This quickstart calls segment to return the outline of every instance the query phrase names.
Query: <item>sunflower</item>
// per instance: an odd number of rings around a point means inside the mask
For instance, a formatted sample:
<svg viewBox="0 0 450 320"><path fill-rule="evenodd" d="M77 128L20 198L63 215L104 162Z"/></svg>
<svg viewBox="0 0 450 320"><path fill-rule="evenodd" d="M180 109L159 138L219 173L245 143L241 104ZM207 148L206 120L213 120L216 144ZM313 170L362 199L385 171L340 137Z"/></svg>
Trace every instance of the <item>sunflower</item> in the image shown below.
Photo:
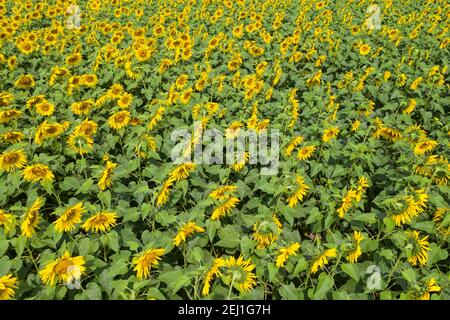
<svg viewBox="0 0 450 320"><path fill-rule="evenodd" d="M192 163L185 163L181 164L171 171L163 184L159 193L157 197L157 206L161 206L167 202L169 198L170 189L174 182L177 182L185 179L189 177L191 171L195 169L196 165Z"/></svg>
<svg viewBox="0 0 450 320"><path fill-rule="evenodd" d="M5 171L10 172L23 167L26 163L26 156L23 150L12 150L10 151L5 151L1 154L0 155L0 171Z"/></svg>
<svg viewBox="0 0 450 320"><path fill-rule="evenodd" d="M179 101L183 104L188 104L192 96L193 90L192 88L188 88L188 89L182 92L179 97Z"/></svg>
<svg viewBox="0 0 450 320"><path fill-rule="evenodd" d="M402 112L402 113L407 114L409 114L414 111L417 105L417 100L415 99L410 99L408 105Z"/></svg>
<svg viewBox="0 0 450 320"><path fill-rule="evenodd" d="M132 95L129 93L124 93L119 99L117 103L120 108L124 109L129 108L133 100L133 95Z"/></svg>
<svg viewBox="0 0 450 320"><path fill-rule="evenodd" d="M137 276L138 280L147 279L150 275L150 271L152 266L157 267L159 263L159 260L161 260L161 256L165 253L165 249L161 248L154 249L152 248L147 250L139 255L134 257L132 262L135 266L133 270L137 272Z"/></svg>
<svg viewBox="0 0 450 320"><path fill-rule="evenodd" d="M165 29L163 25L160 24L156 25L153 29L153 33L155 37L159 37L163 35L164 35L165 31Z"/></svg>
<svg viewBox="0 0 450 320"><path fill-rule="evenodd" d="M114 169L119 165L108 160L102 173L99 180L98 185L101 191L102 191L112 186L112 180L111 178L113 169Z"/></svg>
<svg viewBox="0 0 450 320"><path fill-rule="evenodd" d="M187 163L181 164L169 173L169 180L180 181L188 178L190 174L191 171L195 170L196 166L194 163Z"/></svg>
<svg viewBox="0 0 450 320"><path fill-rule="evenodd" d="M165 58L166 59L162 59L158 68L158 72L161 74L165 73L168 69L169 67L173 65L173 64L172 60Z"/></svg>
<svg viewBox="0 0 450 320"><path fill-rule="evenodd" d="M230 214L233 208L237 207L236 206L240 201L238 198L233 196L229 198L224 202L218 206L214 209L211 215L211 219L213 220L217 220L226 215Z"/></svg>
<svg viewBox="0 0 450 320"><path fill-rule="evenodd" d="M35 85L35 81L32 75L28 74L23 74L16 80L14 84L16 88L24 89L33 88Z"/></svg>
<svg viewBox="0 0 450 320"><path fill-rule="evenodd" d="M75 102L71 104L71 110L74 114L79 115L87 115L94 104L94 102L92 99L88 99L80 102Z"/></svg>
<svg viewBox="0 0 450 320"><path fill-rule="evenodd" d="M311 269L311 273L315 273L329 262L328 259L337 257L337 252L336 248L331 248L333 249L328 249L315 258L312 264Z"/></svg>
<svg viewBox="0 0 450 320"><path fill-rule="evenodd" d="M352 238L353 242L353 248L351 252L350 251L346 258L350 263L356 263L358 259L361 255L362 254L360 244L361 242L364 238L361 233L360 231L354 231Z"/></svg>
<svg viewBox="0 0 450 320"><path fill-rule="evenodd" d="M359 49L359 53L364 56L368 54L370 52L371 48L370 46L366 44L361 44L363 45L360 45Z"/></svg>
<svg viewBox="0 0 450 320"><path fill-rule="evenodd" d="M12 56L7 59L7 64L10 71L14 70L17 64L17 58L16 56Z"/></svg>
<svg viewBox="0 0 450 320"><path fill-rule="evenodd" d="M232 256L227 259L226 262L227 273L224 274L222 278L224 279L226 284L230 284L230 286L234 286L240 293L248 292L256 285L256 281L257 277L253 272L256 266L251 263L251 259L245 260L241 254L237 260Z"/></svg>
<svg viewBox="0 0 450 320"><path fill-rule="evenodd" d="M225 259L221 258L215 258L210 269L208 271L205 277L203 289L202 287L202 295L206 296L209 294L211 286L211 282L213 281L215 277L221 276L220 268L225 266L227 264L226 263Z"/></svg>
<svg viewBox="0 0 450 320"><path fill-rule="evenodd" d="M85 154L89 152L93 149L93 145L94 143L93 138L89 135L79 132L75 132L71 134L70 135L67 140L67 143L70 149L77 153L81 155Z"/></svg>
<svg viewBox="0 0 450 320"><path fill-rule="evenodd" d="M356 132L360 126L361 123L360 120L356 119L352 122L351 130L352 132Z"/></svg>
<svg viewBox="0 0 450 320"><path fill-rule="evenodd" d="M302 160L306 160L310 158L314 152L316 148L315 146L307 146L299 149L297 153L297 159Z"/></svg>
<svg viewBox="0 0 450 320"><path fill-rule="evenodd" d="M270 221L265 220L254 223L253 228L253 233L252 237L258 244L257 248L264 248L269 246L278 239L282 231L282 225L276 216L274 215Z"/></svg>
<svg viewBox="0 0 450 320"><path fill-rule="evenodd" d="M322 141L326 143L330 141L331 139L336 137L340 131L339 128L335 127L333 128L325 129L323 134L322 137Z"/></svg>
<svg viewBox="0 0 450 320"><path fill-rule="evenodd" d="M76 134L80 134L88 136L90 136L94 135L97 131L97 127L98 127L97 123L91 120L85 119L81 124L77 125L74 129L74 133Z"/></svg>
<svg viewBox="0 0 450 320"><path fill-rule="evenodd" d="M450 166L447 159L442 156L432 155L427 158L424 163L416 166L415 172L428 177L431 177L433 182L439 185L446 185L450 179Z"/></svg>
<svg viewBox="0 0 450 320"><path fill-rule="evenodd" d="M358 201L362 198L361 197L360 193L355 190L351 189L350 190L349 189L344 197L343 196L342 202L340 206L337 210L338 215L340 218L344 218L345 214L349 211L353 204L353 203Z"/></svg>
<svg viewBox="0 0 450 320"><path fill-rule="evenodd" d="M46 95L37 95L39 96L34 96L31 98L27 100L26 105L27 108L30 109L36 105L37 104L46 101L45 96Z"/></svg>
<svg viewBox="0 0 450 320"><path fill-rule="evenodd" d="M108 126L114 129L119 130L123 128L129 123L130 117L130 112L128 111L119 111L121 112L117 112L108 118Z"/></svg>
<svg viewBox="0 0 450 320"><path fill-rule="evenodd" d="M443 221L448 219L447 217L450 213L450 208L437 208L433 215L433 222L435 222L436 226L436 230L437 230L445 237L447 237L450 233L450 227L442 226Z"/></svg>
<svg viewBox="0 0 450 320"><path fill-rule="evenodd" d="M241 129L243 125L242 122L238 121L235 121L230 124L230 126L226 129L225 133L226 139L233 139L238 136Z"/></svg>
<svg viewBox="0 0 450 320"><path fill-rule="evenodd" d="M82 76L81 80L81 84L88 87L95 87L98 82L98 78L96 74L86 74Z"/></svg>
<svg viewBox="0 0 450 320"><path fill-rule="evenodd" d="M437 279L432 278L425 282L426 286L426 288L425 289L419 298L419 300L430 300L430 293L436 292L440 292L442 290L440 286L438 284L436 280Z"/></svg>
<svg viewBox="0 0 450 320"><path fill-rule="evenodd" d="M40 221L39 211L42 206L43 202L42 198L38 197L32 205L28 210L25 216L25 218L21 226L22 236L29 237L30 237L35 233L35 229L36 229Z"/></svg>
<svg viewBox="0 0 450 320"><path fill-rule="evenodd" d="M49 85L52 86L57 80L69 75L70 75L70 71L69 70L65 68L61 68L57 66L54 66L52 70L49 81Z"/></svg>
<svg viewBox="0 0 450 320"><path fill-rule="evenodd" d="M55 109L55 105L47 101L42 101L44 102L37 103L36 106L36 111L39 115L46 116L50 116L54 113Z"/></svg>
<svg viewBox="0 0 450 320"><path fill-rule="evenodd" d="M15 293L15 289L17 288L17 279L15 276L14 278L12 274L8 274L0 278L0 300L11 300Z"/></svg>
<svg viewBox="0 0 450 320"><path fill-rule="evenodd" d="M0 140L4 142L12 144L17 143L21 141L25 138L25 136L22 132L18 131L6 131L0 135Z"/></svg>
<svg viewBox="0 0 450 320"><path fill-rule="evenodd" d="M39 272L39 275L43 283L53 286L57 282L67 284L71 283L74 280L79 280L86 271L85 265L85 261L83 256L78 256L72 257L70 253L66 250L62 256L54 261L47 264L44 269Z"/></svg>
<svg viewBox="0 0 450 320"><path fill-rule="evenodd" d="M430 249L429 245L428 236L421 238L419 232L414 230L415 231L406 231L406 235L407 235L409 244L407 245L407 249L409 246L408 257L408 261L414 266L418 264L422 266L426 265L428 261L428 252Z"/></svg>
<svg viewBox="0 0 450 320"><path fill-rule="evenodd" d="M422 83L423 79L423 77L419 77L413 81L410 87L411 90L416 90L421 83Z"/></svg>
<svg viewBox="0 0 450 320"><path fill-rule="evenodd" d="M351 30L352 35L354 35L358 34L360 30L359 26L355 25L353 25L350 30Z"/></svg>
<svg viewBox="0 0 450 320"><path fill-rule="evenodd" d="M7 213L1 209L0 210L0 226L3 226L5 233L7 233L13 229L15 225L15 219L13 215Z"/></svg>
<svg viewBox="0 0 450 320"><path fill-rule="evenodd" d="M178 90L179 90L183 89L186 85L188 80L188 75L186 74L182 74L176 79L175 84Z"/></svg>
<svg viewBox="0 0 450 320"><path fill-rule="evenodd" d="M35 48L32 43L28 41L24 41L17 46L19 50L20 51L25 54L28 55L32 53Z"/></svg>
<svg viewBox="0 0 450 320"><path fill-rule="evenodd" d="M299 201L303 201L303 200L307 193L309 188L305 183L303 177L299 175L296 178L296 187L294 193L293 193L288 197L287 201L288 205L292 208L296 207Z"/></svg>
<svg viewBox="0 0 450 320"><path fill-rule="evenodd" d="M75 205L65 210L58 219L54 222L56 231L62 233L71 231L75 229L75 224L80 223L81 221L81 217L84 211L83 204L84 203L80 202Z"/></svg>
<svg viewBox="0 0 450 320"><path fill-rule="evenodd" d="M71 76L68 81L67 91L70 96L73 92L73 89L76 88L78 88L82 83L82 77L80 76Z"/></svg>
<svg viewBox="0 0 450 320"><path fill-rule="evenodd" d="M140 119L136 117L132 117L130 120L130 125L134 127L142 123L141 119Z"/></svg>
<svg viewBox="0 0 450 320"><path fill-rule="evenodd" d="M230 167L234 170L232 171L238 172L242 170L244 168L250 157L250 156L249 152L240 152L236 154L235 154L233 158L233 163Z"/></svg>
<svg viewBox="0 0 450 320"><path fill-rule="evenodd" d="M59 136L61 134L68 128L69 124L67 121L61 124L59 123L49 123L45 120L44 122L40 124L35 133L34 138L34 142L39 145L41 145L45 139L46 139Z"/></svg>
<svg viewBox="0 0 450 320"><path fill-rule="evenodd" d="M33 182L37 182L41 181L48 182L52 182L54 179L54 175L49 168L49 167L43 164L34 164L25 167L22 172L23 176L26 181Z"/></svg>
<svg viewBox="0 0 450 320"><path fill-rule="evenodd" d="M86 220L82 226L83 229L87 232L92 230L93 232L97 232L101 231L102 232L109 231L112 227L116 225L117 216L116 213L112 212L100 212L95 214Z"/></svg>
<svg viewBox="0 0 450 320"><path fill-rule="evenodd" d="M146 46L144 46L134 51L136 52L134 52L136 59L140 62L144 62L150 59L152 54L152 50Z"/></svg>
<svg viewBox="0 0 450 320"><path fill-rule="evenodd" d="M210 197L216 200L222 200L227 199L229 198L231 193L235 192L237 189L237 187L232 185L227 185L216 189L209 194L209 198Z"/></svg>
<svg viewBox="0 0 450 320"><path fill-rule="evenodd" d="M19 119L22 115L22 111L14 109L6 109L8 110L4 110L0 111L0 123L8 123L14 120L15 120Z"/></svg>
<svg viewBox="0 0 450 320"><path fill-rule="evenodd" d="M169 199L170 189L173 184L174 180L172 179L166 179L161 188L160 192L158 193L157 200L157 206L161 206L166 203Z"/></svg>
<svg viewBox="0 0 450 320"><path fill-rule="evenodd" d="M278 268L283 267L286 261L288 260L289 256L295 255L298 253L296 253L299 249L301 245L299 245L301 244L296 242L291 245L287 247L279 249L279 254L276 259L276 265Z"/></svg>
<svg viewBox="0 0 450 320"><path fill-rule="evenodd" d="M414 149L414 154L418 155L419 156L423 155L428 152L432 151L437 145L438 144L436 141L432 140L424 140L426 141L422 141L415 144Z"/></svg>
<svg viewBox="0 0 450 320"><path fill-rule="evenodd" d="M290 156L292 152L299 144L303 142L304 138L305 137L300 136L296 136L290 141L286 148L285 153L286 156Z"/></svg>
<svg viewBox="0 0 450 320"><path fill-rule="evenodd" d="M374 132L373 136L377 138L381 136L382 137L387 140L394 142L399 140L402 138L402 134L397 129L385 127L386 126L382 125Z"/></svg>
<svg viewBox="0 0 450 320"><path fill-rule="evenodd" d="M6 92L1 92L0 95L0 107L5 107L11 105L15 98L13 94Z"/></svg>
<svg viewBox="0 0 450 320"><path fill-rule="evenodd" d="M319 10L323 8L324 6L325 8L326 3L323 1L319 1L321 2L317 2L316 7L317 10Z"/></svg>
<svg viewBox="0 0 450 320"><path fill-rule="evenodd" d="M394 220L396 227L411 221L413 217L417 216L425 210L426 204L428 200L428 196L426 192L422 189L413 190L413 194L409 194L401 195L389 200L389 201L394 209L390 214L392 219Z"/></svg>
<svg viewBox="0 0 450 320"><path fill-rule="evenodd" d="M195 233L200 233L205 232L205 229L197 225L196 224L196 223L191 221L187 223L182 226L173 240L173 244L178 247L179 246L186 241L186 238L191 235Z"/></svg>
<svg viewBox="0 0 450 320"><path fill-rule="evenodd" d="M82 57L80 53L73 53L67 57L65 61L67 65L72 66L74 66L78 64L82 61Z"/></svg>

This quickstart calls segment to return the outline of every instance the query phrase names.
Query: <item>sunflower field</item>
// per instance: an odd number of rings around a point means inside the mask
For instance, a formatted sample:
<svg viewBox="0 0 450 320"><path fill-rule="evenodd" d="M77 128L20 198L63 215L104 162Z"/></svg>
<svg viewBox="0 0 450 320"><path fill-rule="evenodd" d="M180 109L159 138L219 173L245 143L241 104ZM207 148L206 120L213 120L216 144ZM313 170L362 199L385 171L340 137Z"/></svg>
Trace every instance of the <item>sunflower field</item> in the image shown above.
<svg viewBox="0 0 450 320"><path fill-rule="evenodd" d="M86 0L72 1L0 0L0 300L51 299L187 299L372 299L450 299L449 241L450 237L449 179L450 120L449 112L450 4L447 0L203 0ZM262 176L259 165L250 163L248 153L235 164L173 163L171 133L178 128L190 128L199 121L202 129L220 129L227 139L245 130L258 134L280 130L279 165L275 174ZM188 154L208 143L194 137L182 152Z"/></svg>

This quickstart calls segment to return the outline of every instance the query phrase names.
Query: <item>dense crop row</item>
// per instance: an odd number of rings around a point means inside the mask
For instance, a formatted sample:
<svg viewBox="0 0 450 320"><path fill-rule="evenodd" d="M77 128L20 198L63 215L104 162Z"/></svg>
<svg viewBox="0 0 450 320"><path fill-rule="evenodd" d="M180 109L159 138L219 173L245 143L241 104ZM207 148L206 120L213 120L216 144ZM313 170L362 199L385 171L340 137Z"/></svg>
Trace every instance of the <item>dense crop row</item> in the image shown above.
<svg viewBox="0 0 450 320"><path fill-rule="evenodd" d="M72 3L68 1L0 0L0 299L446 299L450 298L448 247L450 233L449 186L449 87L448 77L450 4L444 0L325 1L307 0L143 1L91 0ZM279 166L273 175L261 175L261 165L250 163L250 151L235 164L173 163L171 156L175 142L170 139L174 130L185 128L194 133L182 152L186 156L209 143L196 137L193 124L200 121L202 130L219 129L228 140L245 130L260 135L280 130Z"/></svg>

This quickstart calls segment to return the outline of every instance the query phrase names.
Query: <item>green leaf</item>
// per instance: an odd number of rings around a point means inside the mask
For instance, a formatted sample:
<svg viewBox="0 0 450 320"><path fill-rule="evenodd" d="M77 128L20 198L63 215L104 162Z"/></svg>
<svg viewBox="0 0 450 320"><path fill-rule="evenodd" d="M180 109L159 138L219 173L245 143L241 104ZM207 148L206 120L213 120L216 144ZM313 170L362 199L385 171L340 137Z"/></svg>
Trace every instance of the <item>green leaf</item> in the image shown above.
<svg viewBox="0 0 450 320"><path fill-rule="evenodd" d="M359 221L366 222L369 224L373 224L377 222L377 219L375 213L366 213L358 215L352 217L352 221Z"/></svg>
<svg viewBox="0 0 450 320"><path fill-rule="evenodd" d="M108 238L108 245L113 251L118 252L119 250L119 237L116 231L112 230L114 231L111 231L107 234Z"/></svg>
<svg viewBox="0 0 450 320"><path fill-rule="evenodd" d="M237 236L234 234L225 234L222 239L215 243L217 244L214 245L227 248L235 248L239 246L240 241L239 236Z"/></svg>
<svg viewBox="0 0 450 320"><path fill-rule="evenodd" d="M360 273L359 269L356 264L349 263L347 264L342 264L341 266L342 270L352 278L357 281L360 279L361 271Z"/></svg>
<svg viewBox="0 0 450 320"><path fill-rule="evenodd" d="M90 177L89 179L85 181L81 187L75 194L76 195L80 193L85 194L88 192L93 185L94 183L92 179Z"/></svg>
<svg viewBox="0 0 450 320"><path fill-rule="evenodd" d="M0 240L0 256L4 256L3 255L7 250L9 246L9 241L7 240Z"/></svg>
<svg viewBox="0 0 450 320"><path fill-rule="evenodd" d="M433 233L435 228L435 225L433 221L423 221L425 222L420 222L412 223L411 226L415 229L424 231L428 233Z"/></svg>
<svg viewBox="0 0 450 320"><path fill-rule="evenodd" d="M87 286L84 292L88 298L88 299L93 300L101 300L102 298L101 290L99 286L96 283L90 282Z"/></svg>
<svg viewBox="0 0 450 320"><path fill-rule="evenodd" d="M393 260L395 257L393 251L389 249L384 249L382 250L381 250L379 254L380 254L380 256L384 257L389 260Z"/></svg>
<svg viewBox="0 0 450 320"><path fill-rule="evenodd" d="M205 224L210 241L214 241L213 240L216 234L218 227L220 223L219 221L215 221L208 219L205 223Z"/></svg>
<svg viewBox="0 0 450 320"><path fill-rule="evenodd" d="M203 259L204 256L203 251L200 247L194 247L194 248L188 251L187 256L186 258L189 263L200 263Z"/></svg>
<svg viewBox="0 0 450 320"><path fill-rule="evenodd" d="M330 276L323 272L319 275L318 281L319 280L318 284L314 293L313 299L317 300L321 300L324 299L328 291L330 291L334 284L334 279Z"/></svg>
<svg viewBox="0 0 450 320"><path fill-rule="evenodd" d="M431 266L436 262L444 260L448 258L448 251L444 249L441 249L437 244L433 243L430 246L430 250L428 253L428 265Z"/></svg>
<svg viewBox="0 0 450 320"><path fill-rule="evenodd" d="M279 290L280 296L285 300L296 300L298 299L297 294L297 290L293 284L291 283L288 285L284 285L286 284L281 285L280 289Z"/></svg>
<svg viewBox="0 0 450 320"><path fill-rule="evenodd" d="M11 243L14 247L16 251L18 257L22 256L24 250L26 245L26 238L22 236L21 236L11 240Z"/></svg>
<svg viewBox="0 0 450 320"><path fill-rule="evenodd" d="M99 199L107 209L108 208L111 206L111 194L109 190L105 190L107 191L100 192L98 193L98 197Z"/></svg>
<svg viewBox="0 0 450 320"><path fill-rule="evenodd" d="M190 285L191 281L190 277L189 277L184 273L180 270L174 270L176 271L171 271L163 273L159 277L160 280L167 284L169 288L172 292L174 294L180 290L183 287Z"/></svg>
<svg viewBox="0 0 450 320"><path fill-rule="evenodd" d="M155 216L155 220L163 226L167 226L175 222L176 221L176 217L175 215L171 215L166 211L159 211Z"/></svg>
<svg viewBox="0 0 450 320"><path fill-rule="evenodd" d="M276 267L274 263L269 263L267 266L269 274L269 281L272 282L273 282L274 279L278 272L278 268Z"/></svg>
<svg viewBox="0 0 450 320"><path fill-rule="evenodd" d="M323 215L320 212L318 208L314 207L312 209L311 207L310 213L306 221L306 224L311 224L317 221L322 219Z"/></svg>
<svg viewBox="0 0 450 320"><path fill-rule="evenodd" d="M4 257L0 258L0 277L5 276L10 270L12 266L12 262L10 261L8 256L2 256Z"/></svg>
<svg viewBox="0 0 450 320"><path fill-rule="evenodd" d="M308 262L306 260L303 256L300 256L293 272L293 275L296 276L302 271L306 270L308 266Z"/></svg>
<svg viewBox="0 0 450 320"><path fill-rule="evenodd" d="M402 275L405 280L406 280L410 283L415 283L417 279L417 273L412 269L410 268L403 271L402 270Z"/></svg>
<svg viewBox="0 0 450 320"><path fill-rule="evenodd" d="M392 218L386 217L383 220L383 221L385 225L385 230L386 234L390 234L394 229L395 227L395 223Z"/></svg>

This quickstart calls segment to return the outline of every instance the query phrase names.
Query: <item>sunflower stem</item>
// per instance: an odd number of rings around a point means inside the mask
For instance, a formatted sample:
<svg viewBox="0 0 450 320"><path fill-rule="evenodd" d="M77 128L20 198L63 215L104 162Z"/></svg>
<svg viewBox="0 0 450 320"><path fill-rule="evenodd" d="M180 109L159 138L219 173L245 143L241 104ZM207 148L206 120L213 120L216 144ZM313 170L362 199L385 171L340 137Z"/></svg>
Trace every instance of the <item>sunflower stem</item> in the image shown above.
<svg viewBox="0 0 450 320"><path fill-rule="evenodd" d="M27 243L27 248L29 255L30 259L32 260L33 264L35 267L38 273L39 273L39 269L33 256L28 244Z"/></svg>
<svg viewBox="0 0 450 320"><path fill-rule="evenodd" d="M236 275L233 271L233 275L230 285L229 290L227 296L227 300L230 300L231 299L232 289L233 288L236 276Z"/></svg>
<svg viewBox="0 0 450 320"><path fill-rule="evenodd" d="M400 263L400 259L402 255L400 254L393 268L388 277L387 286L388 286L391 280L393 275L397 268L399 263Z"/></svg>

